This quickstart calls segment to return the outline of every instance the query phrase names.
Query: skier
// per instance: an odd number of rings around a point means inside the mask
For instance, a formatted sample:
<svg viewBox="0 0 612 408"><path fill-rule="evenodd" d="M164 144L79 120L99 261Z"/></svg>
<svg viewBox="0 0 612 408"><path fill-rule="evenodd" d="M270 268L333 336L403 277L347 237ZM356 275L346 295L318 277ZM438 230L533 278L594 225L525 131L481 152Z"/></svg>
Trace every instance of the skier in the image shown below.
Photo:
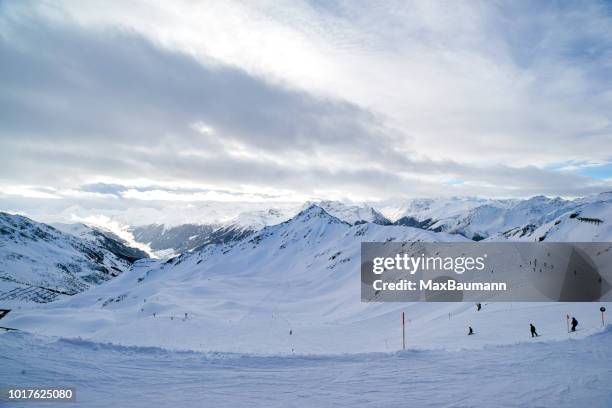
<svg viewBox="0 0 612 408"><path fill-rule="evenodd" d="M469 330L468 335L473 335L474 333L474 332L471 326L469 326Z"/></svg>
<svg viewBox="0 0 612 408"><path fill-rule="evenodd" d="M531 336L533 337L537 337L539 336L537 332L536 331L536 327L531 323L530 322L530 326Z"/></svg>
<svg viewBox="0 0 612 408"><path fill-rule="evenodd" d="M476 305L477 307L477 311L480 311L482 307L481 303L477 303Z"/></svg>
<svg viewBox="0 0 612 408"><path fill-rule="evenodd" d="M578 322L576 318L574 317L572 317L571 326L571 331L574 332L576 331L576 327L578 324Z"/></svg>

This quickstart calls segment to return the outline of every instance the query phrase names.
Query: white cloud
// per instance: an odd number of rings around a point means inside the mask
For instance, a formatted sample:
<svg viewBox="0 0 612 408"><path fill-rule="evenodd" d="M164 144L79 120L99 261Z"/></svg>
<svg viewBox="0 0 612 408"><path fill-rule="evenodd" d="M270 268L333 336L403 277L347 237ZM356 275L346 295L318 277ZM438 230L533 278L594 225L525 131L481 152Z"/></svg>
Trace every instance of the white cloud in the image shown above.
<svg viewBox="0 0 612 408"><path fill-rule="evenodd" d="M583 58L589 48L610 54L612 31L605 4L589 3L574 7L470 2L389 2L383 3L325 2L318 5L293 1L283 2L163 2L154 6L136 1L100 13L98 8L82 2L67 2L71 15L85 24L121 25L138 31L167 47L190 53L206 64L212 59L240 67L253 74L314 93L348 100L373 111L402 133L398 146L432 159L450 159L461 162L502 163L509 165L544 165L558 162L569 155L578 160L609 159L611 152L595 148L611 139L609 84L605 55Z"/></svg>
<svg viewBox="0 0 612 408"><path fill-rule="evenodd" d="M272 201L343 197L360 201L399 195L474 194L496 196L545 194L580 195L611 188L609 178L595 178L579 173L586 163L608 163L612 155L612 88L609 74L612 45L610 14L604 3L592 2L579 5L453 2L287 2L181 1L153 3L135 0L117 3L58 1L0 6L0 62L6 71L0 84L6 90L0 97L0 181L7 195L94 201L102 191L85 191L81 186L101 182L122 187L106 198L131 202ZM26 187L41 183L49 188Z"/></svg>
<svg viewBox="0 0 612 408"><path fill-rule="evenodd" d="M7 185L2 188L1 194L8 195L12 195L29 198L54 199L60 199L63 197L48 189L44 189L40 187L35 186L19 185L18 186L12 185Z"/></svg>

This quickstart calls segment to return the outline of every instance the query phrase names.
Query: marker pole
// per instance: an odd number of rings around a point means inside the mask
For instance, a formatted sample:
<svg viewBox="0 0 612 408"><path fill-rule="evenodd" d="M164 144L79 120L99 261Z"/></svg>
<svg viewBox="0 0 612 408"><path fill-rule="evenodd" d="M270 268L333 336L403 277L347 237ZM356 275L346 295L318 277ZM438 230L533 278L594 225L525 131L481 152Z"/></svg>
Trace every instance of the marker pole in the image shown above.
<svg viewBox="0 0 612 408"><path fill-rule="evenodd" d="M568 314L566 314L566 318L567 330L568 334L570 332L569 321L570 318Z"/></svg>
<svg viewBox="0 0 612 408"><path fill-rule="evenodd" d="M402 339L403 337L402 344L403 348L401 349L405 350L405 314L406 313L402 312Z"/></svg>

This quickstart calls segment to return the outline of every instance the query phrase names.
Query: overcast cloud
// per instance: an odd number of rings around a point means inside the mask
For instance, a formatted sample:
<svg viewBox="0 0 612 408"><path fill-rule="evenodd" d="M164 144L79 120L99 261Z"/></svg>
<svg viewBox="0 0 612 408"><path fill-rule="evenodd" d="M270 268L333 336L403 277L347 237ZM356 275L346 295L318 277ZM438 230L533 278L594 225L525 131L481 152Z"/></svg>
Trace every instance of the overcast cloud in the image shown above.
<svg viewBox="0 0 612 408"><path fill-rule="evenodd" d="M612 189L612 18L609 4L594 2L408 2L184 2L0 1L0 203L6 210L23 205L23 200L58 200L81 204L90 200L136 204L141 201L298 201L321 198L372 200L403 196L477 195L499 197L545 195L579 196Z"/></svg>

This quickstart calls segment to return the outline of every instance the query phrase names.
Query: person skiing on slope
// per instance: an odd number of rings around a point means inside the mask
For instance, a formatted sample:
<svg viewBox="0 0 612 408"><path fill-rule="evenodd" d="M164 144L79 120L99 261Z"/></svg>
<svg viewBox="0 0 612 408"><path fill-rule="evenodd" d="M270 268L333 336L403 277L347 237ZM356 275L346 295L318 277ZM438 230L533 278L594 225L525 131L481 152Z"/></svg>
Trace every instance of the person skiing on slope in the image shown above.
<svg viewBox="0 0 612 408"><path fill-rule="evenodd" d="M477 307L477 311L480 311L482 307L481 303L477 303L476 305Z"/></svg>
<svg viewBox="0 0 612 408"><path fill-rule="evenodd" d="M468 335L473 335L474 333L474 332L471 326L469 326L469 330Z"/></svg>
<svg viewBox="0 0 612 408"><path fill-rule="evenodd" d="M574 332L576 331L576 327L578 324L578 322L575 317L572 317L571 326L571 331Z"/></svg>
<svg viewBox="0 0 612 408"><path fill-rule="evenodd" d="M539 336L537 332L536 331L536 327L531 323L530 322L530 326L531 336L533 337L537 337Z"/></svg>

